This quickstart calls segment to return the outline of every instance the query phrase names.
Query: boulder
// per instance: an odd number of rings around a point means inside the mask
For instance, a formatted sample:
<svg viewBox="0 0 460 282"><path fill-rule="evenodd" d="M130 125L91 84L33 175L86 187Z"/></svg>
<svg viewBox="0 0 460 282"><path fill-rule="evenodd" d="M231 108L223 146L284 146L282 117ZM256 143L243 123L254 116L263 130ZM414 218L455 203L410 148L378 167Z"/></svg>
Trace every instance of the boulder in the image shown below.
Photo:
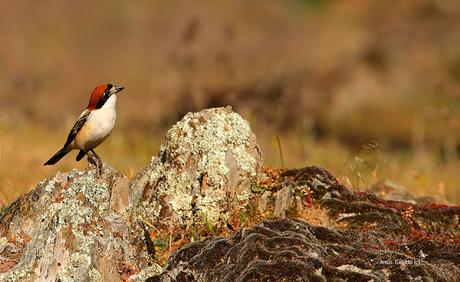
<svg viewBox="0 0 460 282"><path fill-rule="evenodd" d="M145 219L153 223L162 223L156 228L167 229L176 226L191 226L197 224L225 224L232 215L236 214L248 204L251 184L257 182L257 178L262 167L262 155L247 121L228 107L207 109L197 113L189 113L168 131L165 140L157 157L152 159L151 164L137 176L132 184L131 202Z"/></svg>
<svg viewBox="0 0 460 282"><path fill-rule="evenodd" d="M58 173L53 177L38 184L33 191L21 197L0 214L0 281L119 281L137 273L143 265L141 261L143 256L132 243L134 239L130 231L130 226L124 215L128 204L129 184L127 177L106 166L104 173L99 179L94 170L83 172L75 170L65 173Z"/></svg>

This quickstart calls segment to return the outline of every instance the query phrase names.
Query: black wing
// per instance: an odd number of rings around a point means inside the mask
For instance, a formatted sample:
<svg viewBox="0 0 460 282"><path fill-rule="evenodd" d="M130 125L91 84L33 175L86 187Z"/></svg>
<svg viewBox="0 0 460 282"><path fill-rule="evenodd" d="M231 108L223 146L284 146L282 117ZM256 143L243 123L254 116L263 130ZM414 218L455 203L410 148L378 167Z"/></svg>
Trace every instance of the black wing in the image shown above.
<svg viewBox="0 0 460 282"><path fill-rule="evenodd" d="M67 147L75 138L75 137L80 130L82 128L88 117L90 112L89 110L85 110L80 116L74 125L70 132L68 136L65 144L64 147Z"/></svg>

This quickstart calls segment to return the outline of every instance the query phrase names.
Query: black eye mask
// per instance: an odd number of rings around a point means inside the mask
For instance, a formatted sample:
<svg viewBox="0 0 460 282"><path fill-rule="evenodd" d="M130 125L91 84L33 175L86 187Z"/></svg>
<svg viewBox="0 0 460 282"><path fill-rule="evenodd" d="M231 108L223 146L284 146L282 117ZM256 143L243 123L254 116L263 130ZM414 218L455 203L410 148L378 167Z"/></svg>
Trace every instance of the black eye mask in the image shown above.
<svg viewBox="0 0 460 282"><path fill-rule="evenodd" d="M113 94L109 91L112 89L113 85L111 84L107 84L107 88L106 89L102 95L96 106L96 109L100 109L110 97Z"/></svg>

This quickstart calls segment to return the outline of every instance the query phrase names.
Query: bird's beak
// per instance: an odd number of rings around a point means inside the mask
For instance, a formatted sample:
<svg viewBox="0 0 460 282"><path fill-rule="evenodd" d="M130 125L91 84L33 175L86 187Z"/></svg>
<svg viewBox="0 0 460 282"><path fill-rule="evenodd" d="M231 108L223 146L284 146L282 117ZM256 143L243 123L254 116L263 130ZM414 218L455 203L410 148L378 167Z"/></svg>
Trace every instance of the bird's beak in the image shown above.
<svg viewBox="0 0 460 282"><path fill-rule="evenodd" d="M115 86L115 93L117 93L121 92L124 88L123 86Z"/></svg>

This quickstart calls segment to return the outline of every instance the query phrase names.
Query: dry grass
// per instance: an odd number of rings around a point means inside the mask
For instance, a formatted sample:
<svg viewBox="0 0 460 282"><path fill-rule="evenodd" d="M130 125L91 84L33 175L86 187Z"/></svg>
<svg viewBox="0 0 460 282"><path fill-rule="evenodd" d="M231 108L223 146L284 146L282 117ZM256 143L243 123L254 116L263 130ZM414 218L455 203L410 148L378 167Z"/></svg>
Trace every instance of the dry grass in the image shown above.
<svg viewBox="0 0 460 282"><path fill-rule="evenodd" d="M460 162L457 158L449 161L440 161L433 152L415 152L404 150L388 150L373 142L364 145L358 150L352 150L335 140L325 140L319 141L307 136L303 136L294 133L283 137L281 141L283 150L285 166L289 168L296 167L302 167L306 165L316 165L327 168L346 185L364 191L385 181L419 196L432 196L442 201L448 200L454 203L460 203L458 189ZM270 136L263 134L258 139L263 149L267 154L267 163L275 167L281 167L281 162L277 149L276 135Z"/></svg>
<svg viewBox="0 0 460 282"><path fill-rule="evenodd" d="M0 202L6 203L28 190L39 180L51 175L58 169L63 170L75 167L72 154L56 167L45 168L41 164L62 145L68 130L86 103L87 96L95 84L102 82L118 83L127 87L119 103L120 116L113 136L98 150L106 161L128 174L144 166L156 152L166 129L188 111L229 104L251 121L270 165L280 166L277 136L281 139L285 165L290 167L317 164L325 167L360 189L387 178L418 194L436 194L458 203L460 132L460 49L458 40L460 25L460 4L456 1L408 0L388 5L387 1L324 1L302 0L280 1L158 1L92 1L66 2L49 0L45 3L29 1L3 1L0 5L0 132ZM374 140L379 144L381 150L362 148Z"/></svg>

